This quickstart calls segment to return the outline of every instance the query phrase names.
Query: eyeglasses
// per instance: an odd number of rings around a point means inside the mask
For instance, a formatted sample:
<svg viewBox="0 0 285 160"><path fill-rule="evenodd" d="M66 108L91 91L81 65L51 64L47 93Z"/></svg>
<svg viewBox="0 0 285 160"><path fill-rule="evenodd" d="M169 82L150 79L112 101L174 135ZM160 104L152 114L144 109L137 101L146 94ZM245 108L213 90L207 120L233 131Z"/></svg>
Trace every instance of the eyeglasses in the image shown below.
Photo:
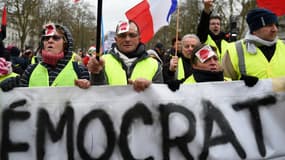
<svg viewBox="0 0 285 160"><path fill-rule="evenodd" d="M131 38L135 38L139 35L136 33L120 33L122 34L118 34L116 35L120 38L126 38L128 36Z"/></svg>
<svg viewBox="0 0 285 160"><path fill-rule="evenodd" d="M47 41L51 38L55 41L59 41L62 37L63 36L54 35L52 36L43 36L43 41Z"/></svg>

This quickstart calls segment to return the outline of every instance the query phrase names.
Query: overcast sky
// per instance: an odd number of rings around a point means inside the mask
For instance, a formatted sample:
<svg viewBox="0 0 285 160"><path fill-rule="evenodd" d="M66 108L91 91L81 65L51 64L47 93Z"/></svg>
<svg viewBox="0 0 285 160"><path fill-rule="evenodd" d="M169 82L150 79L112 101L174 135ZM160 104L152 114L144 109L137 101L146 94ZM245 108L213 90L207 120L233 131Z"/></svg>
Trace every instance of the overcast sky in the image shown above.
<svg viewBox="0 0 285 160"><path fill-rule="evenodd" d="M108 31L114 31L117 23L120 20L125 19L125 17L124 13L133 6L137 4L143 0L103 0L103 10L102 8L103 14L103 22L105 35ZM95 9L94 10L96 15L94 16L97 16L97 6L98 0L87 0L83 1L86 2L90 3Z"/></svg>

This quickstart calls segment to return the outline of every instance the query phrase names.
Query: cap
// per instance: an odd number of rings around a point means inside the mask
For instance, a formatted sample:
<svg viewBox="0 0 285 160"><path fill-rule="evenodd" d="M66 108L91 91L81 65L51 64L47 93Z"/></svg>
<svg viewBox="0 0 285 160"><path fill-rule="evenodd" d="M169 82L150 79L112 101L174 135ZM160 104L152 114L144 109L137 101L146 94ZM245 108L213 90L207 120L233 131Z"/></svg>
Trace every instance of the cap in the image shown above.
<svg viewBox="0 0 285 160"><path fill-rule="evenodd" d="M255 31L267 25L272 24L278 24L278 19L276 15L272 12L269 10L262 8L257 8L250 10L247 15L246 20L249 27L250 31L251 32Z"/></svg>
<svg viewBox="0 0 285 160"><path fill-rule="evenodd" d="M124 33L129 31L129 27L130 25L128 21L119 21L118 25L117 23L116 34L119 34Z"/></svg>

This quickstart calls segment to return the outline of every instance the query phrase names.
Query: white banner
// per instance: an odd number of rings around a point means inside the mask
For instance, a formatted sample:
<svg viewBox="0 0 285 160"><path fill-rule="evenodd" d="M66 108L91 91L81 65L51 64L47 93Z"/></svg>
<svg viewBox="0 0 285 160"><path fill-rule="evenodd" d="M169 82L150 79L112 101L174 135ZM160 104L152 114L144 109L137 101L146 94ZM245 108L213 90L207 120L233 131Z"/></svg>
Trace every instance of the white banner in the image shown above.
<svg viewBox="0 0 285 160"><path fill-rule="evenodd" d="M199 83L191 85L182 85L178 92L172 92L163 84L153 84L145 92L136 93L131 86L120 86L116 87L104 86L92 87L86 90L71 87L55 88L17 88L9 92L0 92L0 140L1 160L66 160L95 159L127 160L125 159L184 160L199 159L218 160L248 159L252 160L269 159L285 159L285 145L285 107L284 81L276 81L278 85L272 85L272 80L260 80L255 87L249 88L242 82Z"/></svg>

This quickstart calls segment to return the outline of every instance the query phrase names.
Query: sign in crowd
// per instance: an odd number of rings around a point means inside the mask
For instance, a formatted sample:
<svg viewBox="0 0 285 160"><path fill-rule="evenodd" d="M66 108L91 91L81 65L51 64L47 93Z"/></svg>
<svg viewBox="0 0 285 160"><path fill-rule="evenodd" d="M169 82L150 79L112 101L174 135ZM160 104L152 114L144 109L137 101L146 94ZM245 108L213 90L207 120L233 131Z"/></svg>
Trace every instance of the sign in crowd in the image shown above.
<svg viewBox="0 0 285 160"><path fill-rule="evenodd" d="M0 92L0 142L1 160L59 160L102 159L121 160L125 159L182 160L200 159L215 160L244 159L256 160L263 159L285 159L284 145L285 141L285 106L284 81L279 80L276 86L273 79L259 81L255 87L249 88L239 81L231 82L203 83L188 85L182 85L178 91L172 92L164 84L153 84L144 92L135 92L131 86L118 86L114 87L106 86L92 87L86 90L75 87L37 88L17 88L8 92Z"/></svg>

